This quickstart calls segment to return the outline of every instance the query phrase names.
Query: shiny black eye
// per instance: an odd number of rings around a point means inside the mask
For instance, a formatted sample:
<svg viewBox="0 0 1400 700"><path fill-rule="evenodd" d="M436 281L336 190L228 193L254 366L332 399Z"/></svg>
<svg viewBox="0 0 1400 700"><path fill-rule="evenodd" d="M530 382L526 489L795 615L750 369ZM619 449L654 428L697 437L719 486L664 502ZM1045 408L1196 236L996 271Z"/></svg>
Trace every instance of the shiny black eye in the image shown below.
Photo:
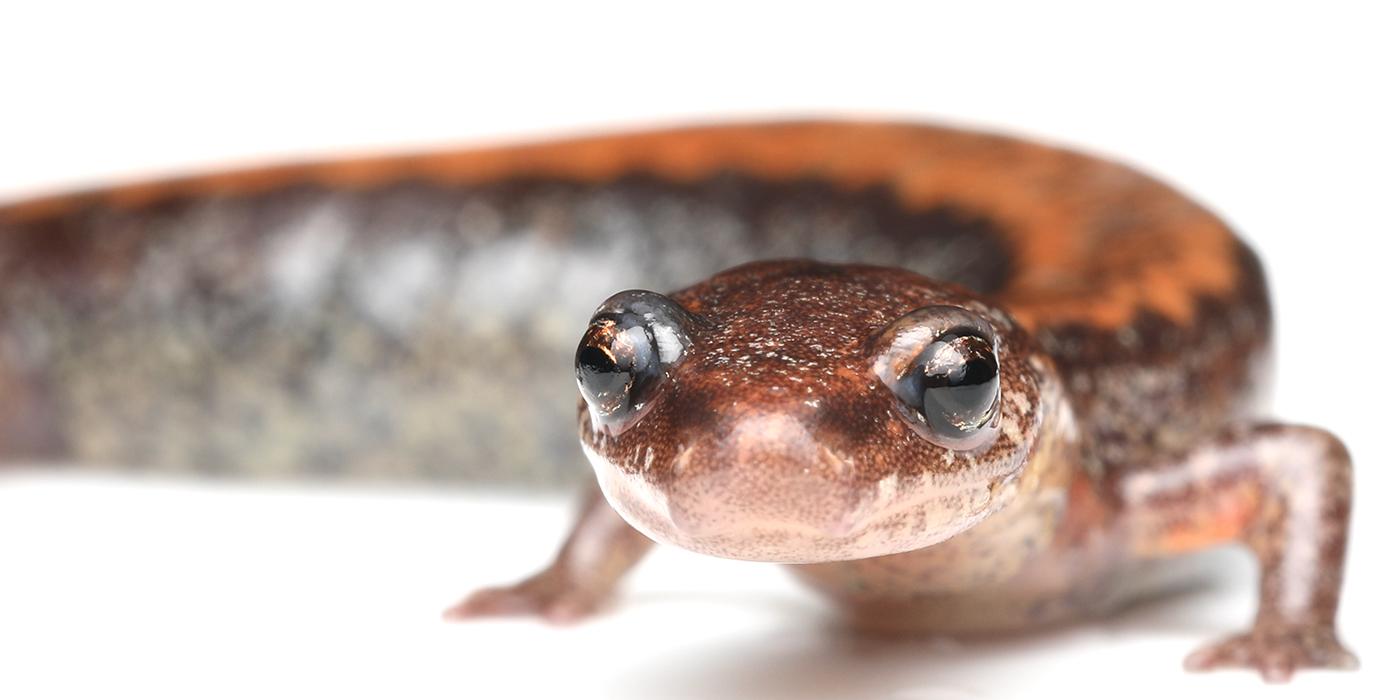
<svg viewBox="0 0 1400 700"><path fill-rule="evenodd" d="M1000 369L995 332L984 318L963 308L948 306L929 306L912 312L893 323L875 340L874 371L893 393L900 412L916 431L931 442L956 450L974 449L991 441L997 432L1000 415Z"/></svg>
<svg viewBox="0 0 1400 700"><path fill-rule="evenodd" d="M899 383L899 396L918 412L931 430L950 439L958 440L972 436L989 423L998 404L1000 395L997 358L991 342L970 329L955 329L944 334L927 346L913 361Z"/></svg>
<svg viewBox="0 0 1400 700"><path fill-rule="evenodd" d="M580 392L588 406L595 426L616 433L626 429L639 418L652 400L670 368L677 364L689 348L691 330L699 323L698 319L664 296L651 292L633 290L614 295L598 309L580 343L575 356L575 374Z"/></svg>
<svg viewBox="0 0 1400 700"><path fill-rule="evenodd" d="M612 418L620 418L644 402L651 387L662 375L655 338L642 319L628 314L621 317L602 317L591 324L577 350L575 364L576 376L581 393L599 418L606 424Z"/></svg>

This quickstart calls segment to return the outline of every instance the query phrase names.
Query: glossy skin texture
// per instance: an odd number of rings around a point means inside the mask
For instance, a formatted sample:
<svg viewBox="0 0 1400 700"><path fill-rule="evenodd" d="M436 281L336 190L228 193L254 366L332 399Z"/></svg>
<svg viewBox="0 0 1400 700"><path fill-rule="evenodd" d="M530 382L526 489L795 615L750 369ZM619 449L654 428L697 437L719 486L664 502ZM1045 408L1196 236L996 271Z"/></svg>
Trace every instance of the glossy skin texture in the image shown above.
<svg viewBox="0 0 1400 700"><path fill-rule="evenodd" d="M551 567L517 585L477 592L447 613L453 618L516 612L569 620L593 611L655 539L720 556L780 562L833 599L856 627L966 634L1032 626L1109 611L1139 593L1138 572L1167 558L1231 542L1249 545L1262 563L1260 610L1253 630L1192 655L1190 667L1251 666L1278 680L1298 668L1354 666L1334 630L1350 503L1350 461L1337 439L1316 429L1256 422L1254 397L1267 356L1270 315L1258 260L1218 219L1165 186L1120 165L1015 139L915 125L816 123L703 127L459 153L277 168L40 200L0 210L0 381L0 445L8 455L193 465L212 471L453 474L559 480L579 438L597 478L578 525ZM629 286L659 291L607 302L590 320L586 306ZM569 398L569 352L584 400Z"/></svg>

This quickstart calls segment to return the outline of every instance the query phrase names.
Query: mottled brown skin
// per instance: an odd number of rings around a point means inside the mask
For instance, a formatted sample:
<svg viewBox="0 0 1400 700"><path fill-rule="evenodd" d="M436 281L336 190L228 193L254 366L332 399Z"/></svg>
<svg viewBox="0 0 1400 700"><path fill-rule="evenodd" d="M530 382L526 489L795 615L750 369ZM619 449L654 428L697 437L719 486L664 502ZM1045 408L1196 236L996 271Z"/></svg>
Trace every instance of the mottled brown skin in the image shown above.
<svg viewBox="0 0 1400 700"><path fill-rule="evenodd" d="M210 471L388 473L559 478L567 473L566 434L576 427L597 478L580 521L552 566L518 585L476 592L447 615L536 614L562 621L593 611L655 539L720 556L782 562L835 601L857 627L964 634L1040 625L1111 610L1139 592L1138 571L1172 557L1231 542L1249 545L1262 565L1260 606L1254 629L1193 654L1188 667L1248 666L1277 681L1299 668L1354 666L1334 631L1351 493L1349 457L1335 437L1316 429L1257 422L1254 397L1267 359L1270 317L1259 261L1217 218L1165 186L1119 164L1004 137L915 125L814 122L700 127L456 153L282 167L132 186L0 207L0 445L8 456L183 464ZM976 315L996 336L1000 401L984 445L950 448L910 421L881 377L898 355L884 340L893 324L930 305ZM625 287L661 288L698 321L683 353L633 420L614 430L567 395L567 350L588 317L570 304Z"/></svg>

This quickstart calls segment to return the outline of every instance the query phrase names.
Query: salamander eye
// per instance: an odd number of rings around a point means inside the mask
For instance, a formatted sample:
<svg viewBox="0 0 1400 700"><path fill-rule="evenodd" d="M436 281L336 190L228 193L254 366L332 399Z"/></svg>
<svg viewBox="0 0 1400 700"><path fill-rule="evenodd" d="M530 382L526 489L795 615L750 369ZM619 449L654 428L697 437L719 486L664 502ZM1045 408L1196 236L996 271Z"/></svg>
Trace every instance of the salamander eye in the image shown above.
<svg viewBox="0 0 1400 700"><path fill-rule="evenodd" d="M896 394L919 413L932 430L947 437L957 439L974 433L988 423L1000 396L997 360L991 342L968 329L955 329L942 335L923 350L899 380Z"/></svg>
<svg viewBox="0 0 1400 700"><path fill-rule="evenodd" d="M659 387L670 371L684 356L689 348L691 331L700 323L699 319L665 296L653 292L630 290L614 295L597 310L578 347L575 358L575 373L579 390L588 406L595 426L616 435L634 424L651 404Z"/></svg>
<svg viewBox="0 0 1400 700"><path fill-rule="evenodd" d="M984 319L958 307L926 307L910 314L891 325L881 337L884 349L876 358L876 372L895 396L904 416L926 439L951 449L968 450L983 446L995 436L1000 414L1000 381L995 334Z"/></svg>

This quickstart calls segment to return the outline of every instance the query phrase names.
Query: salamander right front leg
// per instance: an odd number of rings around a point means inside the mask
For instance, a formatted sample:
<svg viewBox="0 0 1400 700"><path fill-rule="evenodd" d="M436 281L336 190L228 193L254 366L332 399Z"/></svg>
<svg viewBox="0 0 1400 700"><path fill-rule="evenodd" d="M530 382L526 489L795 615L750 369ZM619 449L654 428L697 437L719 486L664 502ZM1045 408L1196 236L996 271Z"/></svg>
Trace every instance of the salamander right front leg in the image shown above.
<svg viewBox="0 0 1400 700"><path fill-rule="evenodd" d="M596 484L591 484L584 507L569 536L553 562L542 571L515 584L478 590L444 612L444 619L459 621L492 616L537 616L554 623L574 622L595 612L610 598L620 580L649 550L653 543L622 520L602 496Z"/></svg>

